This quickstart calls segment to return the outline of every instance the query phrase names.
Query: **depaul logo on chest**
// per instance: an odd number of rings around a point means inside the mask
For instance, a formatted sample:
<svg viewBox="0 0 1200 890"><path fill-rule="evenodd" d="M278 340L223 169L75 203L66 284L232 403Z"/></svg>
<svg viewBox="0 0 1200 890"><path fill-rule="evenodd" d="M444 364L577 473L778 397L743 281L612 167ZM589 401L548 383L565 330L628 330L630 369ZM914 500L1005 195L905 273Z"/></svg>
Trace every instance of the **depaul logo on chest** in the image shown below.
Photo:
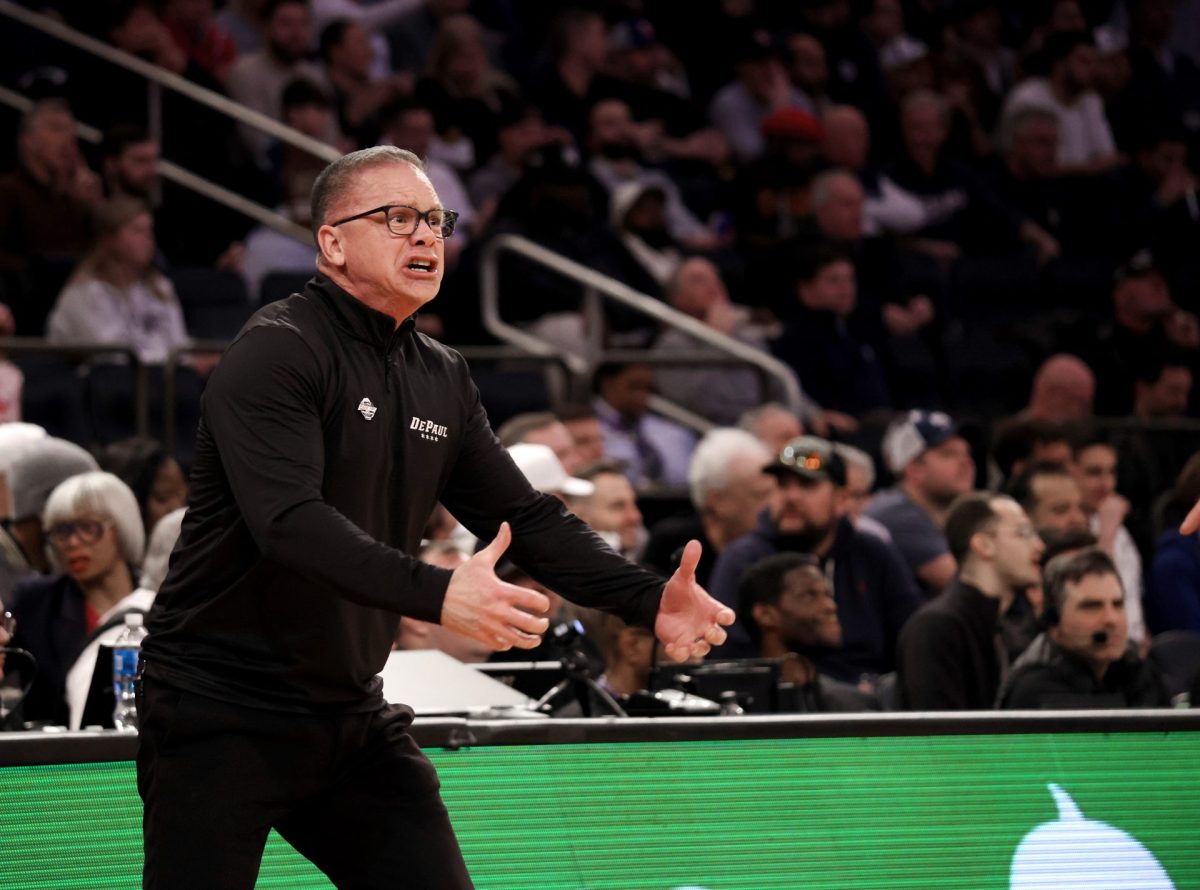
<svg viewBox="0 0 1200 890"><path fill-rule="evenodd" d="M448 427L437 423L414 416L410 423L410 430L414 431L424 439L433 442L437 442L446 438L448 434Z"/></svg>

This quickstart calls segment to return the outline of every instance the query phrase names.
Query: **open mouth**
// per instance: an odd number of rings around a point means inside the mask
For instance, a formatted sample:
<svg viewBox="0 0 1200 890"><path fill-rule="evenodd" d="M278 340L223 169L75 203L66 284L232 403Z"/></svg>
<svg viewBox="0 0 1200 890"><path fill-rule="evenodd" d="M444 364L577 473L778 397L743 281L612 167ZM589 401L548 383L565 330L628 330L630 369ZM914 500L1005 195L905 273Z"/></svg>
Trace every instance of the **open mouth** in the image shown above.
<svg viewBox="0 0 1200 890"><path fill-rule="evenodd" d="M435 272L437 268L437 264L435 260L414 260L407 264L406 268L410 271L420 274L431 274Z"/></svg>

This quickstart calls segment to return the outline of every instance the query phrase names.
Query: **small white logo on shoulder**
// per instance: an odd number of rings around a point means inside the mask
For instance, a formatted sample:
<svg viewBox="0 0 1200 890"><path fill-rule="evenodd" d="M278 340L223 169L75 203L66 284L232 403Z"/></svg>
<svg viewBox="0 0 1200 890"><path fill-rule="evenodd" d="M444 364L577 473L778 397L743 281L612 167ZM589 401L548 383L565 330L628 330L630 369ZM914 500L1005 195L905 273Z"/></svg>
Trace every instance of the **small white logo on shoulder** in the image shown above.
<svg viewBox="0 0 1200 890"><path fill-rule="evenodd" d="M420 437L428 441L434 442L438 442L446 438L448 434L448 426L436 424L432 421L422 419L414 416L411 421L410 426L410 430L416 431Z"/></svg>
<svg viewBox="0 0 1200 890"><path fill-rule="evenodd" d="M364 397L357 406L357 409L361 414L365 420L371 421L378 410L369 399Z"/></svg>

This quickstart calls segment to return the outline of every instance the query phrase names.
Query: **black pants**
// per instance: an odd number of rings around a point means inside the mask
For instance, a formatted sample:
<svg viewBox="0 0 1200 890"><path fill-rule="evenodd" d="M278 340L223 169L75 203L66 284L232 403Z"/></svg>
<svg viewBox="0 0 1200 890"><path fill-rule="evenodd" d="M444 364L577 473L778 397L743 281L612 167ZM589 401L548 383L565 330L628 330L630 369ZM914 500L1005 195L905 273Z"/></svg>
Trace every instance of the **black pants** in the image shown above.
<svg viewBox="0 0 1200 890"><path fill-rule="evenodd" d="M440 793L435 769L407 732L413 712L397 705L371 713L331 716L313 716L249 709L144 680L139 715L138 790L144 802L144 888L237 890L254 886L269 831L272 827L343 890L398 888L461 890L472 885Z"/></svg>

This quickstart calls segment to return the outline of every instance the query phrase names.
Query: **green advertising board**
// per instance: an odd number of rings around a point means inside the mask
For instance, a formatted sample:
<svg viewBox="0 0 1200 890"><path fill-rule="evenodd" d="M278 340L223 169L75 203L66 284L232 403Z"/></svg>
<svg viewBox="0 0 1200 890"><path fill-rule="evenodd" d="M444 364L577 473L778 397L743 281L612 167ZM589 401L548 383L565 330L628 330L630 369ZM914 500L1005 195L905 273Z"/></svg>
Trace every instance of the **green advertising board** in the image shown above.
<svg viewBox="0 0 1200 890"><path fill-rule="evenodd" d="M605 888L756 890L773 888L1015 890L1086 888L1200 888L1200 732L999 734L511 745L428 750L442 777L444 794L477 887L510 890L601 890ZM0 770L0 888L136 888L140 873L140 810L131 762L8 766ZM258 886L294 890L331 885L273 834Z"/></svg>

